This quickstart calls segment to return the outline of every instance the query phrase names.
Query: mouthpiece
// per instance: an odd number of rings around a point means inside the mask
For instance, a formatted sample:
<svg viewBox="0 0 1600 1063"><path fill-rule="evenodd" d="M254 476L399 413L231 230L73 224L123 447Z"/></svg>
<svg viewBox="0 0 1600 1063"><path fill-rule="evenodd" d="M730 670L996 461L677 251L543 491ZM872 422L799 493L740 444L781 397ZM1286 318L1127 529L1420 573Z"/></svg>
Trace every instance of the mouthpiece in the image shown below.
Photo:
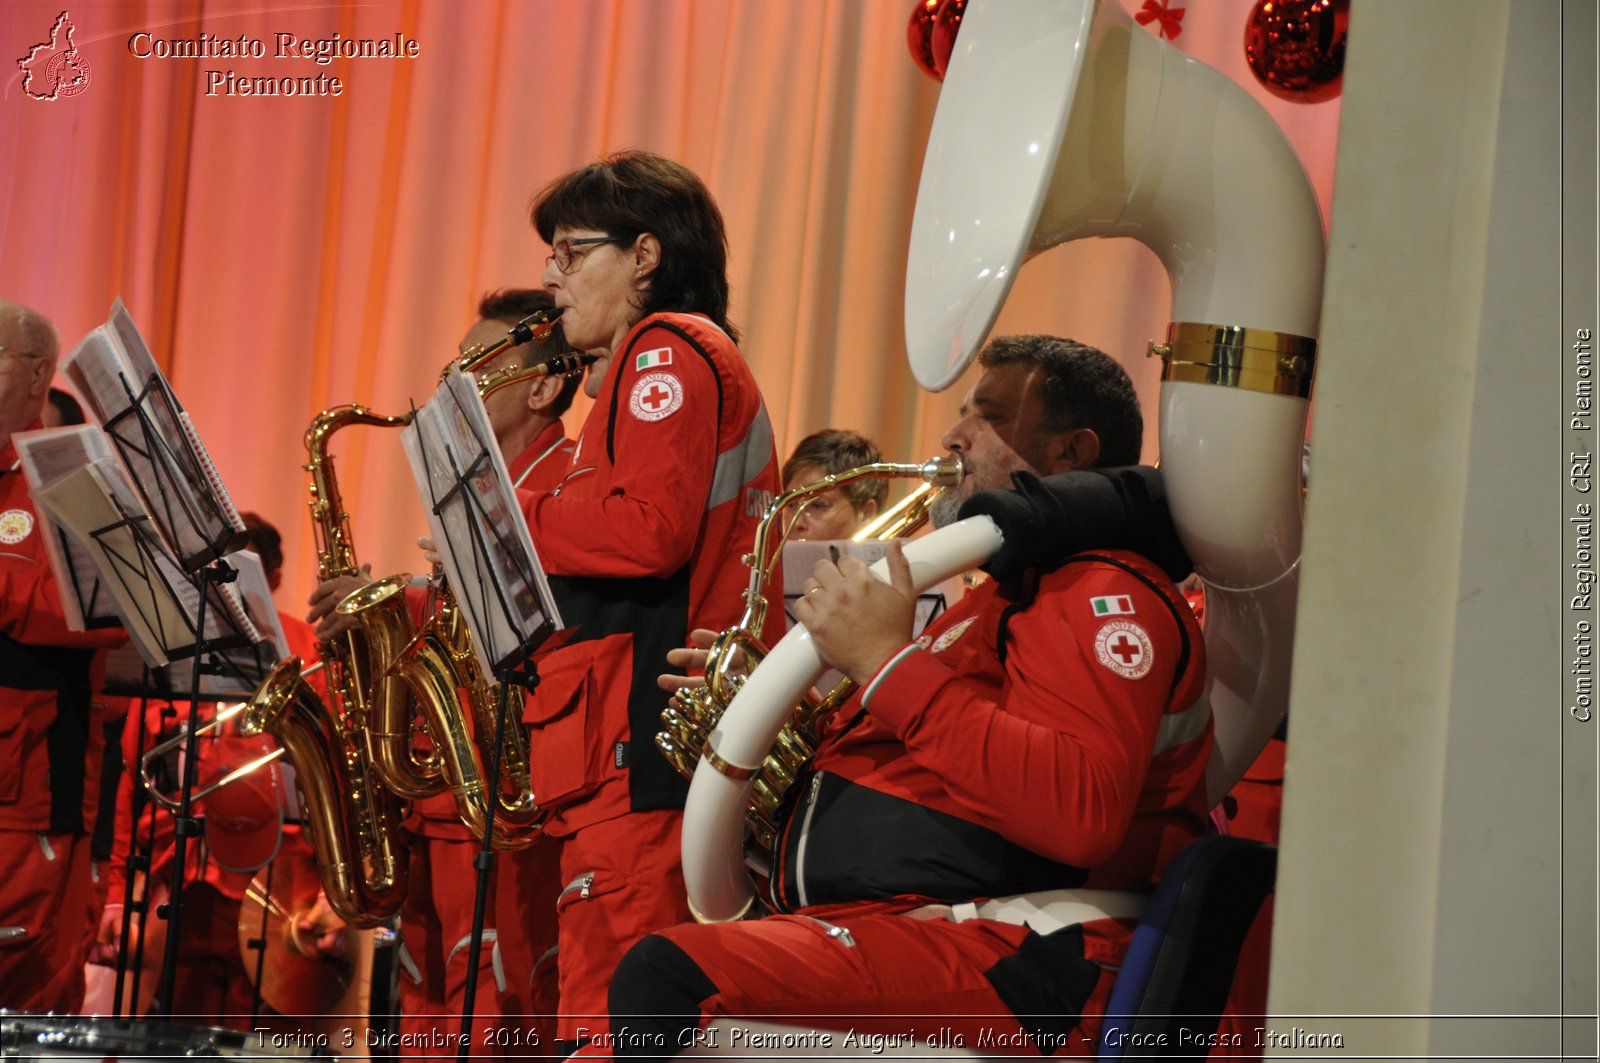
<svg viewBox="0 0 1600 1063"><path fill-rule="evenodd" d="M536 311L521 320L502 337L488 344L480 344L466 350L441 373L441 381L447 375L452 365L459 368L464 372L473 372L482 364L506 349L535 341L543 343L548 340L564 308L553 308Z"/></svg>
<svg viewBox="0 0 1600 1063"><path fill-rule="evenodd" d="M959 454L954 454L947 457L937 457L928 459L921 467L920 475L922 479L932 486L942 488L959 486L966 474L964 458Z"/></svg>
<svg viewBox="0 0 1600 1063"><path fill-rule="evenodd" d="M559 308L537 311L516 324L508 335L511 347L532 341L543 342L548 340L565 308Z"/></svg>
<svg viewBox="0 0 1600 1063"><path fill-rule="evenodd" d="M486 376L478 378L477 383L480 396L485 397L501 388L514 384L529 382L537 378L548 376L563 376L579 373L590 364L598 360L598 356L583 352L570 352L556 355L526 367L512 366L504 367Z"/></svg>

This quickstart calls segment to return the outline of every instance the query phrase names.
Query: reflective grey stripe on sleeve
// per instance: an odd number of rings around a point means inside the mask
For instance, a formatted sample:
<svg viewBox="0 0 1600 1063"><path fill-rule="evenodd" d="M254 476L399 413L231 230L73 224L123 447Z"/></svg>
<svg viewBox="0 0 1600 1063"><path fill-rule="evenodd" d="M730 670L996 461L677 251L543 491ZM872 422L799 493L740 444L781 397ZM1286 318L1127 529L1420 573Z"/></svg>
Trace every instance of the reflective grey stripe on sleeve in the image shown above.
<svg viewBox="0 0 1600 1063"><path fill-rule="evenodd" d="M763 403L761 404L743 440L717 456L713 479L705 507L709 511L738 498L743 487L757 477L765 468L772 454L773 431Z"/></svg>
<svg viewBox="0 0 1600 1063"><path fill-rule="evenodd" d="M1179 712L1165 715L1160 722L1152 755L1159 755L1201 736L1210 717L1209 701L1203 697L1187 708Z"/></svg>

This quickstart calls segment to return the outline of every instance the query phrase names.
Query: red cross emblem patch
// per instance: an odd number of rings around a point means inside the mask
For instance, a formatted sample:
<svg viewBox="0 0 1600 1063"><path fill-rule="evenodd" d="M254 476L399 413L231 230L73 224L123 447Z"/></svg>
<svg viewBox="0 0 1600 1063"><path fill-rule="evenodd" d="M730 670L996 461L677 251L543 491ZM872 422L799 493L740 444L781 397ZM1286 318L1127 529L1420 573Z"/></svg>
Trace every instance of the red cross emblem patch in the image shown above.
<svg viewBox="0 0 1600 1063"><path fill-rule="evenodd" d="M1100 664L1125 678L1138 679L1148 674L1153 665L1153 647L1147 632L1136 622L1123 620L1106 622L1099 630L1095 639L1095 655Z"/></svg>
<svg viewBox="0 0 1600 1063"><path fill-rule="evenodd" d="M629 410L636 419L649 422L660 421L674 413L683 405L684 397L682 385L676 377L667 372L649 372L640 376L633 387L629 401Z"/></svg>

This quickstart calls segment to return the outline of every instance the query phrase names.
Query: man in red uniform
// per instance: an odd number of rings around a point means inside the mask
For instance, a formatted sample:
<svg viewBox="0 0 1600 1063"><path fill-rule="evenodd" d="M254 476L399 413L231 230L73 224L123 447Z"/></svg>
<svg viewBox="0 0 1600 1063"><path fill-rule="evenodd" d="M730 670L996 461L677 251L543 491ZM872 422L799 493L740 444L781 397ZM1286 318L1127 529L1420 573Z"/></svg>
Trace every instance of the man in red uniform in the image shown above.
<svg viewBox="0 0 1600 1063"><path fill-rule="evenodd" d="M92 718L91 693L100 686L94 650L124 641L123 631L68 631L36 515L11 437L15 432L41 427L40 417L60 350L55 328L40 313L0 299L0 1007L26 1011L76 1011L84 991L83 967L97 917L89 838L96 818L104 737L103 720Z"/></svg>
<svg viewBox="0 0 1600 1063"><path fill-rule="evenodd" d="M458 818L453 796L445 793L414 802L404 827L412 834L408 894L401 912L401 1033L418 1035L402 1043L401 1056L428 1055L429 1033L457 1033L463 1006L477 878L474 861L482 845ZM529 848L498 853L473 1009L480 1028L498 1028L497 1017L526 1016L532 1019L521 1039L507 1030L504 1047L520 1055L548 1042L554 1033L539 1021L556 1011L555 900L560 888L558 842L541 836ZM565 476L574 444L566 436L561 417L570 407L581 377L548 375L495 390L483 400L513 484L528 490L551 490ZM461 339L460 350L499 340L524 317L554 305L548 292L515 288L489 293L478 304L479 319ZM514 348L477 372L480 379L516 360L525 367L562 351L561 344L545 343Z"/></svg>
<svg viewBox="0 0 1600 1063"><path fill-rule="evenodd" d="M721 214L703 182L676 162L630 151L561 177L541 193L532 215L539 234L553 249L542 280L563 312L562 328L573 347L607 354L589 370L595 402L563 482L554 491L522 493L524 515L574 640L539 660L540 683L527 704L534 789L542 806L553 810L547 831L563 841L559 903L561 1039L572 1043L604 1013L610 973L627 946L652 931L688 918L679 852L684 782L653 746L664 698L653 682L667 650L685 645L691 627L726 628L738 619L746 573L736 560L750 548L756 524L780 485L771 427L754 378L736 346L737 332L727 318L726 242ZM781 611L775 610L769 638L781 633Z"/></svg>
<svg viewBox="0 0 1600 1063"><path fill-rule="evenodd" d="M780 914L748 922L682 926L654 934L628 953L612 980L610 1045L618 1055L666 1056L696 1042L709 1020L723 1014L831 1028L834 1048L849 1029L907 1046L942 1031L946 1042L981 1051L1089 1055L1110 981L1128 937L1127 917L1178 850L1205 831L1204 766L1210 743L1209 718L1194 706L1205 678L1202 641L1182 597L1156 564L1127 550L1065 553L979 587L913 642L909 640L914 600L908 566L891 546L889 584L876 580L854 559L820 563L796 608L825 661L862 685L837 714L777 845L769 901ZM1109 356L1070 341L1035 336L997 338L981 356L986 370L943 443L969 464L961 495L1009 486L1011 473L1049 473L1137 462L1143 424L1129 379ZM1047 890L1076 906L1038 929L999 916L987 899Z"/></svg>

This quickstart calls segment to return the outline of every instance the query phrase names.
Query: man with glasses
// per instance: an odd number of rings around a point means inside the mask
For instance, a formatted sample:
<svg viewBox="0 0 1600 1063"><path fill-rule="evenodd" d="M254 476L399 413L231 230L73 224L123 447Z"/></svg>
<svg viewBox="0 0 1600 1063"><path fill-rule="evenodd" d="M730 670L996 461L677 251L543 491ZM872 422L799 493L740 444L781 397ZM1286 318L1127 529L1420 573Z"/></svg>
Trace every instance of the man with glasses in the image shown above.
<svg viewBox="0 0 1600 1063"><path fill-rule="evenodd" d="M54 327L40 314L15 302L0 300L0 1006L23 1011L76 1011L84 992L83 967L92 938L96 902L92 881L90 838L96 816L104 735L101 720L91 718L91 693L100 685L95 650L122 642L123 631L72 632L63 618L60 591L47 560L36 512L18 461L12 434L41 426L41 415L61 347Z"/></svg>

